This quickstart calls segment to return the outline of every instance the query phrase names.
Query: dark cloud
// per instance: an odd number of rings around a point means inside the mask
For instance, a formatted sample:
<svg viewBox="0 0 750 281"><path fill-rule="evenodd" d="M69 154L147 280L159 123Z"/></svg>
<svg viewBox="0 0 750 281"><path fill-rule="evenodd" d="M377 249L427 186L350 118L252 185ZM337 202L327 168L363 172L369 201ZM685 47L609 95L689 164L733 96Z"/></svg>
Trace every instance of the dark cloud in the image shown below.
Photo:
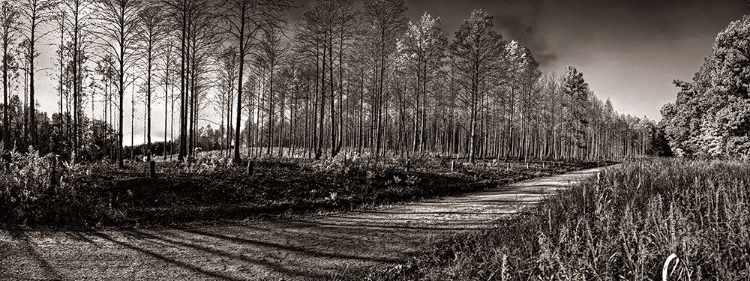
<svg viewBox="0 0 750 281"><path fill-rule="evenodd" d="M497 27L502 30L505 36L510 39L515 40L528 47L532 52L537 60L542 64L552 64L557 58L557 54L555 54L554 49L550 47L548 39L540 31L540 21L545 3L540 0L535 1L506 1L507 6L502 9L502 12L495 16Z"/></svg>

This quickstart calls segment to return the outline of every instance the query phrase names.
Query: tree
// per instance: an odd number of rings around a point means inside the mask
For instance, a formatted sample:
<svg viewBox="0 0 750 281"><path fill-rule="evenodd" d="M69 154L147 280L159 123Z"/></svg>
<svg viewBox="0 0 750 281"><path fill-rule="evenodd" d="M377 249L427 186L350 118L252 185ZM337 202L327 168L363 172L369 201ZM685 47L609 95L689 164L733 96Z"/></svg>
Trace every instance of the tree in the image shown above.
<svg viewBox="0 0 750 281"><path fill-rule="evenodd" d="M119 101L119 140L118 163L121 168L124 168L124 164L122 152L123 140L123 129L124 117L123 113L124 105L124 92L127 85L125 79L126 74L131 68L138 55L136 51L136 36L139 32L138 27L138 16L143 3L139 0L103 0L98 2L97 8L98 16L95 31L98 36L100 45L104 52L112 54L115 59L116 67L117 86Z"/></svg>
<svg viewBox="0 0 750 281"><path fill-rule="evenodd" d="M238 44L240 60L238 82L236 122L234 156L233 158L235 163L241 163L240 150L240 131L242 116L242 112L241 108L244 82L244 74L246 58L249 54L257 31L271 23L278 22L282 12L291 7L290 1L286 0L230 0L224 2L225 6L222 15L232 40Z"/></svg>
<svg viewBox="0 0 750 281"><path fill-rule="evenodd" d="M562 78L563 107L565 114L564 118L566 129L569 133L566 139L567 143L571 146L567 153L567 159L583 159L584 155L584 151L587 147L585 142L586 136L586 127L589 121L586 111L589 98L589 88L583 77L583 73L578 71L575 67L568 66Z"/></svg>
<svg viewBox="0 0 750 281"><path fill-rule="evenodd" d="M160 75L161 82L164 88L165 113L164 118L165 129L164 134L165 138L164 159L166 160L169 153L170 160L174 151L174 104L177 102L174 94L175 69L176 65L175 50L175 44L170 36L171 34L165 30L164 35L164 48L162 54L161 66L163 70L161 77ZM164 20L163 25L164 28L169 28L168 21ZM169 136L169 141L167 141L167 136ZM171 115L171 122L169 118ZM169 149L166 148L168 144Z"/></svg>
<svg viewBox="0 0 750 281"><path fill-rule="evenodd" d="M502 65L502 57L505 43L501 35L494 30L493 17L481 10L474 10L468 20L467 18L456 33L455 38L451 46L451 52L454 57L454 66L459 76L459 82L463 89L470 112L470 127L469 156L471 163L475 161L477 133L477 122L480 98L494 87L492 80L496 76Z"/></svg>
<svg viewBox="0 0 750 281"><path fill-rule="evenodd" d="M151 119L152 83L154 72L155 60L158 55L158 51L161 47L162 37L166 32L164 21L164 17L160 5L153 4L149 4L139 11L138 17L140 22L138 36L138 41L140 41L141 47L144 54L143 58L145 65L146 78L145 81L146 100L147 124L146 134L147 138L147 145L146 149L148 162L151 161L152 148L151 133ZM165 144L166 142L166 134L165 136Z"/></svg>
<svg viewBox="0 0 750 281"><path fill-rule="evenodd" d="M538 98L537 83L541 77L541 73L539 69L539 64L534 58L530 50L516 41L512 41L507 45L505 58L508 72L507 85L510 89L510 93L507 106L510 110L508 125L508 129L510 137L508 150L510 154L516 149L516 156L528 161L529 147L529 119L534 118L536 105ZM512 123L518 113L520 122L520 134L514 134L515 124ZM520 135L517 139L514 135ZM518 112L514 111L518 107Z"/></svg>
<svg viewBox="0 0 750 281"><path fill-rule="evenodd" d="M384 132L383 115L385 104L385 85L386 75L392 62L392 56L396 51L396 42L401 37L405 30L406 26L406 18L405 13L407 9L403 0L372 0L365 3L364 16L370 24L366 40L371 40L373 48L372 51L375 59L377 72L375 76L375 95L374 110L375 114L373 123L375 128L374 136L375 140L375 155L380 155L382 149Z"/></svg>
<svg viewBox="0 0 750 281"><path fill-rule="evenodd" d="M11 134L10 125L8 101L10 84L9 76L13 70L15 57L12 52L16 41L19 35L20 23L18 20L19 13L18 8L8 1L3 1L0 5L0 46L2 53L3 97L3 123L2 138L0 138L6 146L11 143L10 138Z"/></svg>
<svg viewBox="0 0 750 281"><path fill-rule="evenodd" d="M26 46L26 59L28 60L29 86L30 111L29 116L31 144L37 146L36 102L35 91L36 58L39 54L36 45L38 41L44 37L47 33L38 34L39 27L52 19L52 15L57 3L52 0L24 0L21 5L20 14L26 23L22 25L24 30L23 35L28 43Z"/></svg>
<svg viewBox="0 0 750 281"><path fill-rule="evenodd" d="M740 20L734 21L718 34L712 52L705 60L703 65L695 75L692 82L675 81L680 90L675 103L666 105L662 110L662 125L673 150L680 155L725 156L750 157L750 85L750 44L748 37L750 33L750 16L745 16Z"/></svg>
<svg viewBox="0 0 750 281"><path fill-rule="evenodd" d="M234 106L234 100L236 84L238 77L239 59L236 45L230 45L221 51L217 59L218 71L219 96L217 102L221 118L221 125L220 130L226 127L226 136L221 136L225 138L226 142L221 145L222 150L225 144L228 152L232 146L232 134L234 133L232 129L232 114Z"/></svg>
<svg viewBox="0 0 750 281"><path fill-rule="evenodd" d="M438 72L442 66L442 60L445 55L447 40L442 32L441 22L440 18L435 18L425 12L417 23L410 22L407 30L403 38L399 41L400 51L412 73L415 75L416 86L415 97L415 113L414 120L413 151L422 151L425 147L425 126L427 102L428 84Z"/></svg>
<svg viewBox="0 0 750 281"><path fill-rule="evenodd" d="M87 0L64 0L63 7L65 8L60 10L59 16L66 21L67 30L71 39L71 46L68 47L72 52L71 62L69 65L69 71L73 74L69 78L72 90L73 109L73 124L72 128L73 148L71 151L74 159L78 157L81 125L81 107L80 105L83 87L82 83L84 75L83 71L84 69L83 65L87 57L84 51L90 42L89 31L91 20L91 11L92 3ZM61 39L65 34L61 28Z"/></svg>
<svg viewBox="0 0 750 281"><path fill-rule="evenodd" d="M274 101L275 92L274 90L276 69L277 69L284 55L286 48L282 41L282 35L277 27L277 23L272 26L266 27L263 32L262 39L258 44L258 53L255 55L258 66L263 69L263 73L267 73L266 85L268 85L267 97L268 101L268 118L267 155L271 156L273 145L275 112Z"/></svg>

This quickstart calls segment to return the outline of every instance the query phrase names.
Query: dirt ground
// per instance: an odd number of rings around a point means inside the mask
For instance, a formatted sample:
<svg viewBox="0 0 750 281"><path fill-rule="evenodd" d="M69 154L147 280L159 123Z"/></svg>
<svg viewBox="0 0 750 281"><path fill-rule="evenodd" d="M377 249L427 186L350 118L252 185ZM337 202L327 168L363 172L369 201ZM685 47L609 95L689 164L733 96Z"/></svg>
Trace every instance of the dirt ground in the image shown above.
<svg viewBox="0 0 750 281"><path fill-rule="evenodd" d="M227 226L170 229L152 229L88 232L54 231L0 231L0 280L302 280L314 280L351 270L361 270L372 266L398 262L428 244L467 230L491 227L496 219L515 213L525 206L532 205L582 179L596 175L602 169L592 169L567 174L517 183L482 192L425 201L360 212L350 212L324 216L311 216L300 219L271 222L252 222Z"/></svg>

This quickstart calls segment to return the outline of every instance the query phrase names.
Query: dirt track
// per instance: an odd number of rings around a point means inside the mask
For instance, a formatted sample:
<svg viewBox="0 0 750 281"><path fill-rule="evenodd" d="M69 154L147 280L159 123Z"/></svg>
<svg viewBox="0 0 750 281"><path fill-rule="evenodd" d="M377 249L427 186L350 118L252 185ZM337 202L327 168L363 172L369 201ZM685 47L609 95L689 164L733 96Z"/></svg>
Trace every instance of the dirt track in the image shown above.
<svg viewBox="0 0 750 281"><path fill-rule="evenodd" d="M16 232L0 231L0 280L212 280L296 280L319 279L330 274L379 264L394 263L428 243L467 229L490 227L494 220L516 212L525 206L533 204L579 180L595 175L600 169L593 169L513 184L483 192L407 204L365 212L353 212L301 220L246 224L230 226L174 229L88 232Z"/></svg>

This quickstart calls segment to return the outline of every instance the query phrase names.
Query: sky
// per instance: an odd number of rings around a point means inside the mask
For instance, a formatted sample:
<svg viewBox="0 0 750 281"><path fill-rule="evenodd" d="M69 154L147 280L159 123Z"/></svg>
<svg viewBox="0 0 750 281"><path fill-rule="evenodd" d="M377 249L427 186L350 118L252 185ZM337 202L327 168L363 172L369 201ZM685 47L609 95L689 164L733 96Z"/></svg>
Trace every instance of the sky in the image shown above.
<svg viewBox="0 0 750 281"><path fill-rule="evenodd" d="M529 47L538 61L544 73L561 75L567 65L574 66L584 73L584 77L596 95L603 100L610 99L618 112L659 121L661 117L659 110L664 104L674 101L677 92L672 80L690 80L711 50L716 35L731 22L750 12L750 0L485 0L406 0L409 20L416 20L425 12L442 18L444 33L450 38L473 9L482 9L495 17L495 25L507 40L516 40ZM43 111L56 112L58 98L54 91L53 70L50 63L40 67L49 69L38 74L38 101ZM295 0L297 7L289 16L292 24L314 0ZM49 61L56 47L44 44L40 61ZM154 122L154 141L163 140L164 124ZM142 121L136 120L135 143L141 143L143 136ZM154 116L163 116L163 104L154 109ZM128 119L126 123L125 141L128 145L130 136ZM130 112L129 102L126 98L125 112ZM363 0L354 0L360 5Z"/></svg>

